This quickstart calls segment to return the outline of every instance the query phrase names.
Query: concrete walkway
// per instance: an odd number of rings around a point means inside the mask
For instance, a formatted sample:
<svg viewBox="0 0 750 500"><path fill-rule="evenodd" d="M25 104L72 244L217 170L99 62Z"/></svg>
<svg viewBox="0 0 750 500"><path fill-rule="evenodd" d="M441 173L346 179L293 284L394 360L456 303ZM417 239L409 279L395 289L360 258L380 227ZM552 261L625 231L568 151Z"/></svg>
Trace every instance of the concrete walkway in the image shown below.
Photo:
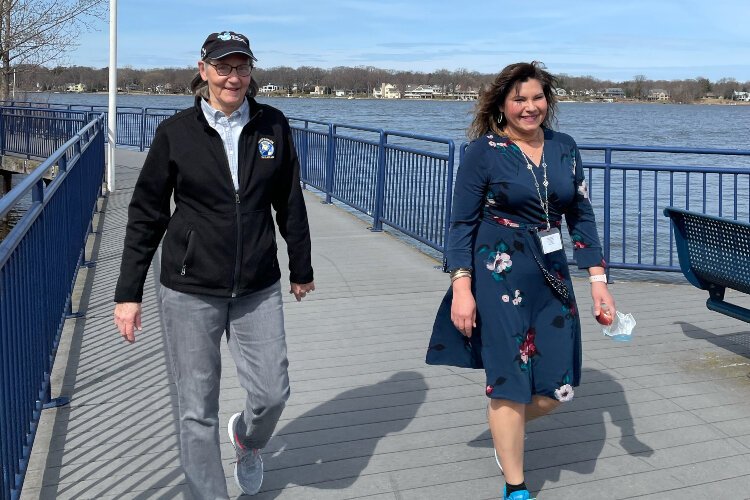
<svg viewBox="0 0 750 500"><path fill-rule="evenodd" d="M428 499L498 499L502 481L495 464L485 418L484 373L423 364L435 310L449 282L437 262L385 233L371 233L364 222L308 193L317 290L301 303L285 298L292 397L265 455L267 476L258 499L332 499L405 500ZM706 293L673 279L641 281L615 271L612 289L621 310L635 314L638 324L634 341L622 344L603 338L593 319L583 312L584 377L575 399L550 416L533 422L527 431L526 480L539 499L617 499L650 497L665 499L750 498L750 325L706 310ZM119 269L127 206L144 154L118 151L117 191L106 199L90 248L97 265L79 275L80 307L87 317L68 323L55 366L53 396L63 394L73 398L69 407L44 412L21 498L188 498L179 462L175 391L165 359L165 347L155 302L156 282L149 275L144 300L144 330L133 347L121 342L112 323L113 290ZM221 421L241 407L243 398L227 351L221 397ZM222 434L224 463L231 494L238 494L232 478L233 453L226 437ZM576 278L575 288L583 311L589 311L588 281ZM749 297L735 297L747 306Z"/></svg>

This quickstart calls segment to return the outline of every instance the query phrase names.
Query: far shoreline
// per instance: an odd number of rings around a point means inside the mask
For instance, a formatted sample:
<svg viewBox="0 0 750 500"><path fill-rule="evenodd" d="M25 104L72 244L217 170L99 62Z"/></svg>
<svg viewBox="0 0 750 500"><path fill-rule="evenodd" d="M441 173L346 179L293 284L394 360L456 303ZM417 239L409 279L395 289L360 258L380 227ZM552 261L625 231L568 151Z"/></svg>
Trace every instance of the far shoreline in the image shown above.
<svg viewBox="0 0 750 500"><path fill-rule="evenodd" d="M691 102L657 101L623 99L619 100L607 101L600 99L589 99L585 100L571 99L559 99L557 103L564 104L572 103L579 104L638 104L661 105L687 105L750 106L750 102L710 98ZM346 100L389 101L397 102L401 101L416 102L422 101L455 102L476 102L476 100L440 98L420 99L406 98L390 99L367 96L356 96L346 97L327 95L308 95L304 94L294 95L270 94L259 94L255 97L262 98L287 99L313 99ZM20 99L14 102L50 102L50 100L40 101L34 101L32 96L42 94L52 97L56 95L100 95L109 96L108 92L31 92L17 91L25 95L27 99ZM178 98L192 97L192 94L157 94L149 92L118 92L117 96L157 97L161 98L180 97Z"/></svg>

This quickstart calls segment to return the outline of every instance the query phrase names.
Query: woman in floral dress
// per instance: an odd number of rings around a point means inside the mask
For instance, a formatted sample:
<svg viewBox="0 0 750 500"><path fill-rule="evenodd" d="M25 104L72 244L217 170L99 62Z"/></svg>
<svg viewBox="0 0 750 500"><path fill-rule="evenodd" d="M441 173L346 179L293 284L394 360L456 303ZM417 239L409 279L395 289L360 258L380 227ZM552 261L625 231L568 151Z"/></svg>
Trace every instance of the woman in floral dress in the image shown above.
<svg viewBox="0 0 750 500"><path fill-rule="evenodd" d="M538 62L507 65L480 98L470 132L470 142L457 174L446 262L452 283L437 314L427 355L427 363L485 369L487 395L490 399L488 418L497 457L506 481L502 499L523 500L530 498L523 478L524 422L548 413L564 401L570 401L581 378L581 348L579 314L560 234L563 215L574 245L574 256L578 267L589 270L595 316L605 303L609 311L615 311L615 303L607 288L602 252L577 146L571 136L551 130L556 107L553 78Z"/></svg>

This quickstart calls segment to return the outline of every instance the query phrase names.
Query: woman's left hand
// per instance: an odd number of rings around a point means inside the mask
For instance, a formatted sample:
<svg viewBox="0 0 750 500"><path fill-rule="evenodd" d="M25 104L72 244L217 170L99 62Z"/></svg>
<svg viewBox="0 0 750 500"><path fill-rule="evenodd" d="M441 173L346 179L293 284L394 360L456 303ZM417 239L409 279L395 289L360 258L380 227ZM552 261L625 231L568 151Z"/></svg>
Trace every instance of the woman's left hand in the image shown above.
<svg viewBox="0 0 750 500"><path fill-rule="evenodd" d="M591 291L593 302L593 309L594 316L599 316L602 308L601 305L605 303L612 316L614 317L616 309L614 298L609 291L606 283L600 282L595 282L591 284Z"/></svg>
<svg viewBox="0 0 750 500"><path fill-rule="evenodd" d="M294 295L296 300L299 302L309 293L315 290L314 281L304 284L291 283L290 293Z"/></svg>

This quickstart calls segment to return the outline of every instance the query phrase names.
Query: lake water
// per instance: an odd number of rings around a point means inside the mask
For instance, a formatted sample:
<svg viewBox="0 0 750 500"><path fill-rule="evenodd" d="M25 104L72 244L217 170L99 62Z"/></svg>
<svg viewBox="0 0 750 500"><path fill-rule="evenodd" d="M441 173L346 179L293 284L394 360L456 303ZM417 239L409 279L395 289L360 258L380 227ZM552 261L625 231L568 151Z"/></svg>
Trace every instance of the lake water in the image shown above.
<svg viewBox="0 0 750 500"><path fill-rule="evenodd" d="M563 102L559 104L557 129L570 134L579 144L604 145L668 146L697 148L750 149L750 106ZM259 101L278 107L289 117L310 119L339 124L380 128L452 139L457 147L466 140L465 132L470 123L475 102L457 101L347 99L321 98L268 98L260 97ZM621 174L613 173L613 237L621 233L624 240L634 238L637 234L625 235L626 228L641 227L638 232L668 234L668 225L659 208L672 204L673 195L684 199L686 178L676 175L674 179L630 172L625 180ZM652 154L654 153L619 153L613 156L616 163L673 164L708 166L750 166L750 157ZM707 181L691 176L689 182L693 208L707 201L708 213L718 213L717 204L721 197L726 211L734 200L726 196L733 192L730 185L718 189L726 181L708 177ZM118 95L118 105L140 108L183 108L193 105L191 96ZM53 103L101 106L106 108L108 97L104 94L30 94L33 100ZM739 195L734 198L740 200L739 217L747 220L748 204L748 182L746 178L740 181ZM600 172L594 171L590 179L592 198L601 201L603 186ZM659 253L655 245L646 244L634 251L647 255ZM584 161L603 162L603 154L584 152ZM639 193L652 200L644 204L637 200ZM709 189L705 196L700 192L705 182ZM677 186L674 191L667 187L673 179ZM600 203L597 217L602 221Z"/></svg>
<svg viewBox="0 0 750 500"><path fill-rule="evenodd" d="M584 144L624 144L646 146L663 146L750 149L750 106L607 103L590 103L564 102L559 104L557 129L570 134L578 142ZM465 132L470 123L474 102L465 101L309 98L274 98L260 97L259 101L275 106L289 116L342 124L364 126L450 138L458 145L466 140ZM131 95L118 95L118 106L129 106L141 108L184 108L192 105L192 97L168 95ZM30 100L53 103L107 106L109 97L105 94L56 94L28 94Z"/></svg>

